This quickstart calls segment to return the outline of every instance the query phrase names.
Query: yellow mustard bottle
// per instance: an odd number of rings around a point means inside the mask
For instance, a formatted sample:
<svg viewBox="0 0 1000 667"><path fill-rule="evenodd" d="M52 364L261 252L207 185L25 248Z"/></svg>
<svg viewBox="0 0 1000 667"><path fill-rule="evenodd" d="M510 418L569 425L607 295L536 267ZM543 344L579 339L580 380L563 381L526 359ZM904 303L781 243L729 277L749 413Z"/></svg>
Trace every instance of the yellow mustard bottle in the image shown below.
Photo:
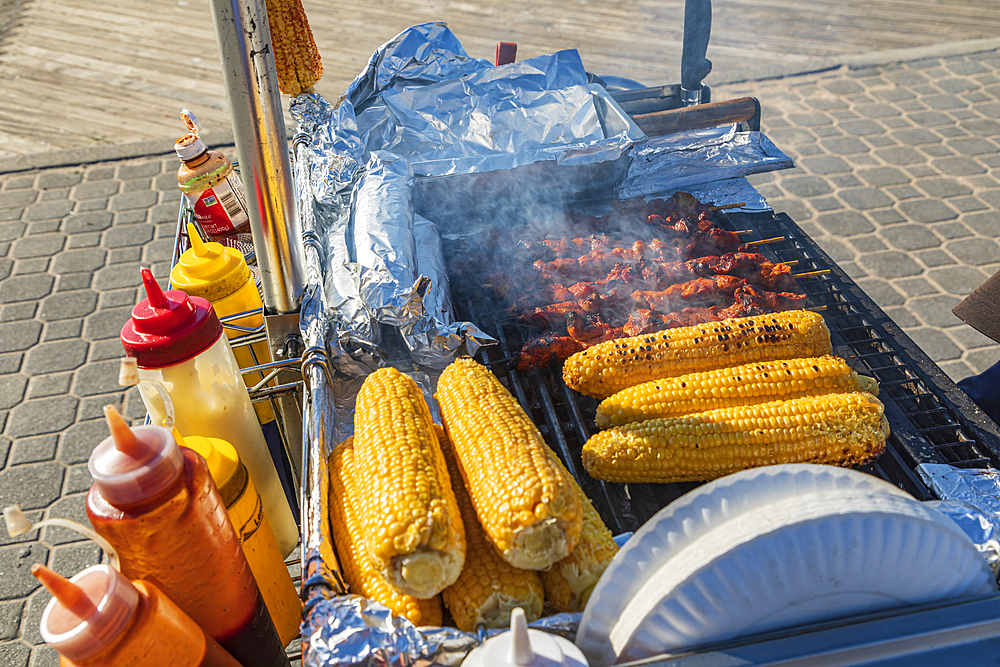
<svg viewBox="0 0 1000 667"><path fill-rule="evenodd" d="M285 647L300 633L301 604L272 530L263 511L260 497L234 447L223 439L192 436L181 438L175 428L174 436L178 443L200 454L206 461L240 541L245 556L282 643Z"/></svg>
<svg viewBox="0 0 1000 667"><path fill-rule="evenodd" d="M216 242L204 242L193 224L188 223L188 231L191 247L183 253L171 271L170 280L173 287L193 296L205 298L211 303L218 317L222 318L260 308L262 301L249 268L239 250L224 246ZM240 369L271 362L270 348L265 340L248 346L240 346L231 348ZM263 426L276 419L269 401L253 403L259 421ZM264 321L260 312L226 323L252 329L262 326ZM243 376L244 382L252 386L264 378L259 372ZM224 330L228 339L241 336L246 333L226 326Z"/></svg>

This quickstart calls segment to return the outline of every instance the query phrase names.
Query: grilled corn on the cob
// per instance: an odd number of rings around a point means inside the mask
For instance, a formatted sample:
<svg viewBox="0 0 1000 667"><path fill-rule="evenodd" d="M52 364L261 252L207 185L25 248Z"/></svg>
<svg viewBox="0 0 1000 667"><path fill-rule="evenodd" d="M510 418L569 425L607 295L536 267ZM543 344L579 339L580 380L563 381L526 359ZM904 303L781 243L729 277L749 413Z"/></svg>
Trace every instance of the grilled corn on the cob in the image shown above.
<svg viewBox="0 0 1000 667"><path fill-rule="evenodd" d="M674 418L657 419L620 425L593 435L583 447L583 463L589 473L599 479L616 482L677 482L710 480L751 467L787 463L818 463L849 466L861 465L877 457L884 451L888 428L880 401L867 392L805 397L756 405L725 408Z"/></svg>
<svg viewBox="0 0 1000 667"><path fill-rule="evenodd" d="M572 553L542 573L546 599L560 612L582 612L594 587L619 549L612 535L584 491L577 485L577 490L583 504L583 518L580 540ZM568 476L569 472L557 461Z"/></svg>
<svg viewBox="0 0 1000 667"><path fill-rule="evenodd" d="M559 467L555 455L544 442L538 430L512 396L489 370L469 358L455 360L440 376L436 395L444 424L481 524L505 560L517 568L543 570L568 555L576 545L581 531L582 504L572 481Z"/></svg>
<svg viewBox="0 0 1000 667"><path fill-rule="evenodd" d="M368 376L357 396L353 453L357 473L349 479L348 490L357 504L368 540L370 554L391 585L401 591L420 598L430 598L458 579L465 557L464 530L448 473L426 402L414 381L394 368L383 368Z"/></svg>
<svg viewBox="0 0 1000 667"><path fill-rule="evenodd" d="M449 610L457 627L464 631L474 631L477 627L496 628L509 628L511 611L519 607L523 609L529 623L541 616L544 600L544 591L541 577L534 571L515 568L500 557L479 522L450 445L442 429L435 426L445 456L466 532L466 561L458 580L442 592L442 599Z"/></svg>
<svg viewBox="0 0 1000 667"><path fill-rule="evenodd" d="M323 73L322 63L301 0L266 0L266 5L279 89L283 93L295 96L303 92L310 92L314 84L319 81Z"/></svg>
<svg viewBox="0 0 1000 667"><path fill-rule="evenodd" d="M351 591L380 603L419 626L436 626L442 624L442 612L440 598L420 599L397 591L389 585L385 577L366 551L366 536L352 499L346 488L345 479L354 474L353 465L353 439L349 438L336 447L330 457L329 471L330 485L330 524L343 575Z"/></svg>
<svg viewBox="0 0 1000 667"><path fill-rule="evenodd" d="M772 314L732 319L664 330L656 333L604 342L572 355L563 366L563 378L567 385L581 393L603 399L623 389L656 379L762 361L832 354L830 335L821 315L810 311L792 310Z"/></svg>
<svg viewBox="0 0 1000 667"><path fill-rule="evenodd" d="M656 380L622 390L601 402L597 410L596 423L599 428L656 418L676 417L691 413L741 405L750 405L805 396L866 390L877 395L878 388L874 379L858 375L839 357L827 355L822 357L811 357L756 363Z"/></svg>

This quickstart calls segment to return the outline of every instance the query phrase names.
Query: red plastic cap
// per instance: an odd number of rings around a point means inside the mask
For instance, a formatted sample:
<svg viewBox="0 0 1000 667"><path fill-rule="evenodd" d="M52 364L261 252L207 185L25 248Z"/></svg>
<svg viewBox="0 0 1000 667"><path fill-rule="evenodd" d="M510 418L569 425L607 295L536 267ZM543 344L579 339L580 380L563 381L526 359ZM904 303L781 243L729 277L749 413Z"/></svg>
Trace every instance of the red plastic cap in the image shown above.
<svg viewBox="0 0 1000 667"><path fill-rule="evenodd" d="M223 332L222 326L210 302L200 297L190 297L182 291L163 291L148 268L141 271L147 297L133 308L131 318L121 330L121 340L127 355L136 357L138 366L144 368L164 367L190 359L207 349L216 342Z"/></svg>

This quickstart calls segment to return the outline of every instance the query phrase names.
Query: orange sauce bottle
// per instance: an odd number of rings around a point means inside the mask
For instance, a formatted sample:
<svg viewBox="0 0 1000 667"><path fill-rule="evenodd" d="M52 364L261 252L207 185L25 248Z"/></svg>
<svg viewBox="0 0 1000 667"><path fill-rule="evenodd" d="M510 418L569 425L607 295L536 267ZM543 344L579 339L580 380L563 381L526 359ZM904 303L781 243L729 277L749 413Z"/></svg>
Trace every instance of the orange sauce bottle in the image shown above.
<svg viewBox="0 0 1000 667"><path fill-rule="evenodd" d="M60 653L62 667L94 667L110 665L117 667L240 667L239 663L214 641L154 585L142 581L130 582L110 566L98 565L87 569L68 580L40 564L32 566L32 573L53 596L43 612L40 627L42 638Z"/></svg>
<svg viewBox="0 0 1000 667"><path fill-rule="evenodd" d="M252 575L227 512L204 459L194 451L179 447L169 431L159 426L142 426L131 429L110 405L104 409L112 434L93 450L88 466L94 480L85 505L92 527L118 551L122 573L130 579L149 580L245 667L288 667L290 663Z"/></svg>

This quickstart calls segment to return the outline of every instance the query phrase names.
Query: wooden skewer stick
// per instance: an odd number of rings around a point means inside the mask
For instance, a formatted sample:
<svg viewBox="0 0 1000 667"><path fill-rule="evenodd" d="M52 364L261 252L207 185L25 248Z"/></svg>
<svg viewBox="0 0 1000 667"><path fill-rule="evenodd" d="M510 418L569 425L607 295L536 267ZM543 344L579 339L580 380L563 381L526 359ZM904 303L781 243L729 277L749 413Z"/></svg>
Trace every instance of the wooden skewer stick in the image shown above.
<svg viewBox="0 0 1000 667"><path fill-rule="evenodd" d="M832 271L829 269L823 269L819 270L797 274L792 274L792 277L797 277L795 278L823 275L829 274Z"/></svg>
<svg viewBox="0 0 1000 667"><path fill-rule="evenodd" d="M754 232L754 230L738 230L733 232L735 234L739 235L743 235L750 234Z"/></svg>
<svg viewBox="0 0 1000 667"><path fill-rule="evenodd" d="M747 202L738 202L725 205L715 206L710 207L710 211L714 212L717 211L730 209L737 208L744 206Z"/></svg>
<svg viewBox="0 0 1000 667"><path fill-rule="evenodd" d="M785 236L781 236L768 239L764 239L751 241L741 244L745 247L749 247L768 244L778 242L785 240Z"/></svg>
<svg viewBox="0 0 1000 667"><path fill-rule="evenodd" d="M798 264L800 260L790 260L788 261L780 262L780 264L787 266L794 266Z"/></svg>
<svg viewBox="0 0 1000 667"><path fill-rule="evenodd" d="M827 309L827 305L819 305L821 306L817 306L806 308L805 310L813 311L814 312L818 312L823 311Z"/></svg>

